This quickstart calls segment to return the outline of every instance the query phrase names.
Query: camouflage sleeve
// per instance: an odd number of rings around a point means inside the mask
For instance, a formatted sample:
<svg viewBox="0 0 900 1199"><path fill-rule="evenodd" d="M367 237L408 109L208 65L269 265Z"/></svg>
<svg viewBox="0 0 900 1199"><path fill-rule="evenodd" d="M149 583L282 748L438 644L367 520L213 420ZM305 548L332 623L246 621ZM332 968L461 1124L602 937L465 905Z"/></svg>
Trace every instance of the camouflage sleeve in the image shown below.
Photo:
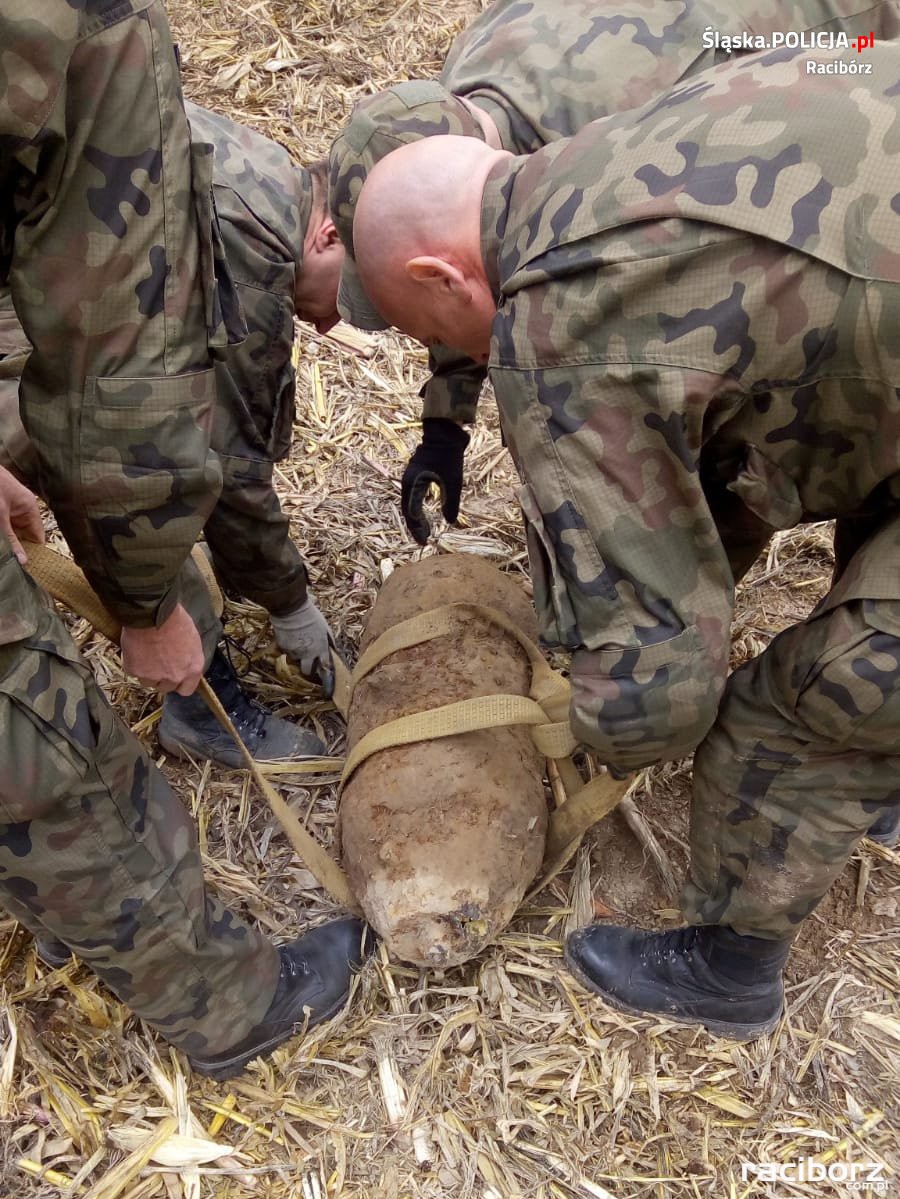
<svg viewBox="0 0 900 1199"><path fill-rule="evenodd" d="M273 464L262 459L220 456L223 470L223 489L219 500L205 527L205 537L211 551L216 577L225 588L258 604L273 616L284 616L303 604L307 597L307 573L305 563L290 535L290 520L282 509L272 483Z"/></svg>
<svg viewBox="0 0 900 1199"><path fill-rule="evenodd" d="M421 392L423 399L423 418L441 418L451 420L459 424L475 422L478 401L481 389L487 376L487 370L470 359L447 347L438 346L429 353L429 365L432 373Z"/></svg>
<svg viewBox="0 0 900 1199"><path fill-rule="evenodd" d="M894 0L790 0L786 3L773 4L757 0L741 16L750 30L770 37L775 32L829 31L846 33L851 37L861 34L872 34L878 41L895 39L900 31L900 5ZM724 21L731 16L728 6L713 0L716 19Z"/></svg>
<svg viewBox="0 0 900 1199"><path fill-rule="evenodd" d="M293 330L290 314L281 323L272 316L280 307L277 296L239 286L251 332L245 344L234 348L217 364L218 404L212 430L212 445L219 457L223 473L223 491L205 526L205 537L212 553L216 576L225 588L260 605L272 615L283 616L299 607L307 597L307 571L303 560L290 536L290 520L282 509L273 485L273 463L289 451L295 382L290 358ZM282 364L259 378L259 372L246 373L240 368L248 365L246 347L253 348L265 329L266 361ZM284 324L280 337L273 335ZM258 386L249 387L251 377Z"/></svg>
<svg viewBox="0 0 900 1199"><path fill-rule="evenodd" d="M128 626L161 624L178 601L177 572L213 506L220 482L219 465L207 446L215 389L208 347L223 339L210 202L210 164L202 147L192 156L174 54L162 4L151 0L97 0L87 9L39 0L27 5L15 0L0 13L0 37L13 71L23 70L24 84L0 73L0 144L13 148L0 156L0 193L14 196L14 242L7 242L12 296L32 349L20 386L21 416L38 456L41 486L75 555L107 607ZM40 108L27 102L34 95L50 97ZM62 13L78 27L61 32ZM68 37L68 52L50 53Z"/></svg>
<svg viewBox="0 0 900 1199"><path fill-rule="evenodd" d="M614 768L628 771L691 752L712 725L726 677L734 590L728 561L701 486L698 463L702 434L700 423L709 393L723 384L719 376L640 364L621 363L527 371L491 370L508 442L521 467L524 483L520 496L525 516L535 603L545 641L573 649L571 718L576 735Z"/></svg>

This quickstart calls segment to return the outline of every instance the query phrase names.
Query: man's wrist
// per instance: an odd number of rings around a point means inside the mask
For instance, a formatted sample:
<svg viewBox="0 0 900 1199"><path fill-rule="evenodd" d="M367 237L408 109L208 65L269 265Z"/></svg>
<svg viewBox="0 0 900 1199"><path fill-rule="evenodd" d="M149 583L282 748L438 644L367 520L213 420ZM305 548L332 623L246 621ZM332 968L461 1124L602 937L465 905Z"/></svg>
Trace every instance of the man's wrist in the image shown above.
<svg viewBox="0 0 900 1199"><path fill-rule="evenodd" d="M123 627L136 630L156 629L162 627L169 619L181 601L179 585L175 581L155 607L150 603L144 604L124 602L121 597L112 601L104 596L100 587L93 586L104 605Z"/></svg>
<svg viewBox="0 0 900 1199"><path fill-rule="evenodd" d="M312 598L309 592L307 582L304 578L302 588L298 587L293 592L287 602L282 602L268 609L270 622L284 619L305 606Z"/></svg>
<svg viewBox="0 0 900 1199"><path fill-rule="evenodd" d="M179 584L175 581L156 609L154 621L154 625L158 628L165 624L181 601Z"/></svg>
<svg viewBox="0 0 900 1199"><path fill-rule="evenodd" d="M432 418L423 418L423 443L433 445L464 449L468 446L470 437L467 431L459 424L448 418Z"/></svg>

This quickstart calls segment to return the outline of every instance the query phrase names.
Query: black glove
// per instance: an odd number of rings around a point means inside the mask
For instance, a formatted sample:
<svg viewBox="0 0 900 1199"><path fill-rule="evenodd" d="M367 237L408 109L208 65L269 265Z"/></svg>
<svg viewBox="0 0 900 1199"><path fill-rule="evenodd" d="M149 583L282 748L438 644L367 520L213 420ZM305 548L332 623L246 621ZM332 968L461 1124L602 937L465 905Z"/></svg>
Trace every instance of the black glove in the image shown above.
<svg viewBox="0 0 900 1199"><path fill-rule="evenodd" d="M425 497L431 484L436 483L440 488L442 514L447 522L454 523L458 516L463 480L463 463L465 449L469 442L469 436L462 427L450 420L441 418L425 418L423 422L422 440L409 462L401 480L401 510L410 533L418 544L426 545L431 532L431 527L423 508Z"/></svg>

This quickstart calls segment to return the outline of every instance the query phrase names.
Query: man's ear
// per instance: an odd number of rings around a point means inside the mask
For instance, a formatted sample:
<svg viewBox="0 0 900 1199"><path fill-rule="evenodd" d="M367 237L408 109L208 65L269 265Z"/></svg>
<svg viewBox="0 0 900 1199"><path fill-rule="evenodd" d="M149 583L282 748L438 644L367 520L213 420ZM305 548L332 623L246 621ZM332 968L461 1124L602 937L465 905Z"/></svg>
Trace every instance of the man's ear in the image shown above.
<svg viewBox="0 0 900 1199"><path fill-rule="evenodd" d="M331 216L326 214L322 218L313 236L312 247L316 252L321 253L331 248L339 239L339 235Z"/></svg>
<svg viewBox="0 0 900 1199"><path fill-rule="evenodd" d="M454 298L470 298L471 291L465 276L456 266L446 260L432 256L420 256L406 261L405 270L408 276L415 282L426 285Z"/></svg>

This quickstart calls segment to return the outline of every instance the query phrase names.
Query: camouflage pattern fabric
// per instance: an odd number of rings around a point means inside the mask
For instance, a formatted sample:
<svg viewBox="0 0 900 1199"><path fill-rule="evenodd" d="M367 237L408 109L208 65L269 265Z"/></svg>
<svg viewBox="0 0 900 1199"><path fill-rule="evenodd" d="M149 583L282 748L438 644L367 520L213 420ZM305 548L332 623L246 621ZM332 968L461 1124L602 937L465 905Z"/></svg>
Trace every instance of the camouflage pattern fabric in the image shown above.
<svg viewBox="0 0 900 1199"><path fill-rule="evenodd" d="M300 607L307 597L307 572L302 558L290 537L290 527L273 486L273 463L285 457L290 447L295 400L294 341L294 291L313 199L310 177L281 146L243 126L188 102L186 106L195 153L213 152L213 188L222 244L248 329L247 338L222 350L215 363L217 397L209 444L217 452L223 475L221 496L203 528L218 579L225 589L242 595L278 616ZM0 461L36 490L39 486L17 410L17 382L27 359L28 343L12 309L9 292L0 287ZM205 594L182 574L178 585L181 599L203 634L210 659L217 636Z"/></svg>
<svg viewBox="0 0 900 1199"><path fill-rule="evenodd" d="M209 351L240 332L214 226L206 151L191 152L171 43L161 3L98 0L81 7L48 0L6 0L0 11L0 281L8 280L26 335L4 323L0 373L18 374L29 344L33 347L17 391L39 470L39 482L74 550L107 606L128 625L150 625L164 617L182 594L178 572L215 499L220 470L207 448L215 386ZM138 743L112 714L58 617L24 574L5 539L0 538L0 902L35 932L57 936L76 950L130 1007L183 1049L216 1051L238 1041L268 1009L280 967L273 947L206 894L192 821Z"/></svg>
<svg viewBox="0 0 900 1199"><path fill-rule="evenodd" d="M219 464L207 448L216 386L209 351L242 334L233 286L228 281L212 208L209 152L190 144L164 12L159 3L99 0L84 11L55 3L14 0L0 11L0 43L5 48L0 85L0 189L4 196L0 277L8 276L18 316L34 349L23 374L20 392L21 415L38 457L41 485L79 562L107 607L128 626L139 627L162 622L178 601L177 573L215 502L220 483ZM91 113L91 119L72 120L73 113Z"/></svg>
<svg viewBox="0 0 900 1199"><path fill-rule="evenodd" d="M429 136L447 135L485 137L475 112L436 81L410 81L358 101L347 125L333 142L329 156L329 206L334 223L346 251L337 298L337 308L343 318L356 326L373 330L389 327L367 296L358 276L353 251L353 219L358 195L372 166L399 146Z"/></svg>
<svg viewBox="0 0 900 1199"><path fill-rule="evenodd" d="M572 136L594 119L637 108L692 76L728 60L735 53L751 52L780 32L845 32L851 37L872 32L879 43L900 34L900 8L896 3L856 0L653 0L637 3L617 0L567 0L563 3L543 3L539 0L496 0L454 41L440 76L441 84L456 96L463 96L491 115L497 125L503 147L516 154L530 153L556 140Z"/></svg>
<svg viewBox="0 0 900 1199"><path fill-rule="evenodd" d="M291 539L289 519L282 510L273 485L273 463L286 457L290 448L295 405L294 334L294 292L313 202L310 176L280 145L219 115L189 103L186 108L194 140L210 144L214 151L213 182L224 247L249 332L242 344L229 346L216 365L217 401L211 440L222 465L223 485L220 499L205 525L205 537L212 552L215 571L222 585L280 617L296 609L307 599L307 571L301 555Z"/></svg>
<svg viewBox="0 0 900 1199"><path fill-rule="evenodd" d="M484 136L457 97L463 97L494 119L503 147L518 156L573 135L594 119L640 107L677 83L781 33L872 35L877 43L900 35L900 4L895 0L745 0L570 0L496 0L455 40L440 76L440 84L401 85L361 101L331 152L331 207L348 254L352 254L352 220L355 201L367 173L378 159L401 143L440 133ZM461 423L473 421L486 371L459 354L442 347L430 356L431 377L423 389L423 416L448 418ZM343 307L352 312L354 291L349 291Z"/></svg>
<svg viewBox="0 0 900 1199"><path fill-rule="evenodd" d="M0 465L10 471L25 485L38 494L41 490L37 456L19 415L19 383L31 349L13 308L10 288L0 285ZM221 637L222 627L211 603L208 588L190 556L184 562L179 572L177 586L181 602L190 614L199 632L208 665Z"/></svg>
<svg viewBox="0 0 900 1199"><path fill-rule="evenodd" d="M10 289L0 285L0 464L13 473L24 484L36 491L38 468L37 457L21 422L19 411L19 382L31 349L14 309Z"/></svg>
<svg viewBox="0 0 900 1199"><path fill-rule="evenodd" d="M900 804L900 759L895 732L900 724L900 598L872 599L844 598L883 590L885 567L900 558L900 517L894 517L855 555L844 577L807 621L780 634L760 656L730 675L718 719L694 757L690 877L683 896L684 911L692 922L728 924L741 934L777 939L792 936L846 864L856 844L880 814Z"/></svg>
<svg viewBox="0 0 900 1199"><path fill-rule="evenodd" d="M274 993L279 969L278 954L261 932L243 923L205 890L195 827L190 816L137 740L111 710L57 614L13 559L8 543L0 537L0 612L14 612L24 636L0 648L0 902L37 936L61 938L126 1005L186 1052L222 1050L239 1041L263 1016Z"/></svg>
<svg viewBox="0 0 900 1199"><path fill-rule="evenodd" d="M806 53L791 51L747 58L708 71L634 114L613 116L532 155L497 164L487 183L481 212L484 262L498 298L489 368L508 445L519 466L536 605L546 641L573 649L571 718L577 735L611 765L625 771L691 752L719 718L700 755L699 848L706 811L724 805L729 881L700 865L700 879L717 897L692 906L705 919L737 920L735 863L741 854L790 878L768 883L766 904L746 892L761 929L783 885L783 918L799 920L822 891L875 807L897 799L891 717L896 715L898 675L890 639L900 600L895 541L853 557L818 616L736 677L719 709L727 672L734 590L731 549L746 569L754 540L805 521L838 518L842 527L867 529L891 520L900 498L900 351L894 332L900 317L900 205L893 151L900 120L900 45L886 44L868 53L872 76L808 74ZM765 757L769 727L781 730L772 754L791 753L795 790L777 798L753 755ZM812 821L787 855L778 841L808 794L827 785L821 825ZM843 811L845 769L859 776ZM844 831L825 850L827 819ZM843 754L874 753L864 771ZM721 525L714 507L725 494L730 500ZM815 52L817 62L837 63L841 53ZM849 738L859 713L863 727L858 746ZM736 793L758 809L734 808ZM802 714L791 697L803 690Z"/></svg>

